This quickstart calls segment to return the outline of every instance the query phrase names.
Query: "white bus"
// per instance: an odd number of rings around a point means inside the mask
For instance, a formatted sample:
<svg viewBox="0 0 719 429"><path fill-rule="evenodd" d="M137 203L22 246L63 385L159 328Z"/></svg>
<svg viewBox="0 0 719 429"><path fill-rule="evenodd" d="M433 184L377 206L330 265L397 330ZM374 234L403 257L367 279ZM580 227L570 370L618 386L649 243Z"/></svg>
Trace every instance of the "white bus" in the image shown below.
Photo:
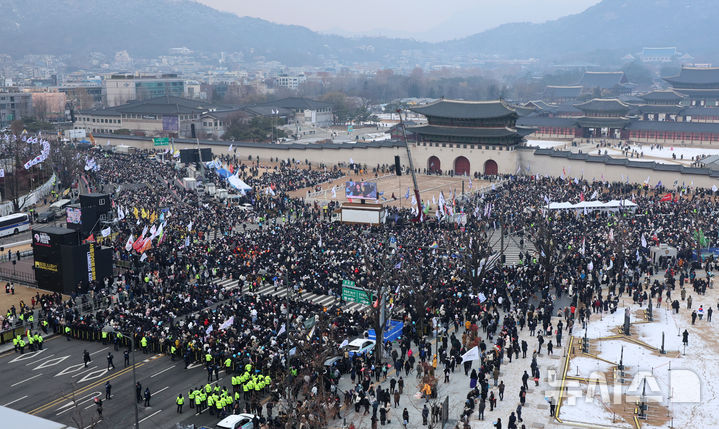
<svg viewBox="0 0 719 429"><path fill-rule="evenodd" d="M19 232L30 230L29 229L30 222L27 214L20 213L16 213L11 215L0 217L0 237L3 237L15 234Z"/></svg>

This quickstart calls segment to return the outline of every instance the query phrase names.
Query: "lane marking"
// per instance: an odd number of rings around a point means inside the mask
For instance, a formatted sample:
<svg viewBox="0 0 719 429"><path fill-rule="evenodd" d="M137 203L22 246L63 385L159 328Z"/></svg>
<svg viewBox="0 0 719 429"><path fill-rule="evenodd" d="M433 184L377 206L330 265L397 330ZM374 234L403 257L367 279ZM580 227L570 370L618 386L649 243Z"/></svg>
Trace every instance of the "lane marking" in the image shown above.
<svg viewBox="0 0 719 429"><path fill-rule="evenodd" d="M83 368L87 370L88 371L82 371L78 373L71 376L73 378L83 374L83 373L90 372L96 368L99 368L96 366L91 366L86 368Z"/></svg>
<svg viewBox="0 0 719 429"><path fill-rule="evenodd" d="M97 381L93 382L89 385L75 391L74 394L79 394L88 391L93 388L105 382L116 378L127 373L132 370L133 366L130 366ZM45 410L67 399L72 397L73 392L66 394L61 396L55 399L28 412L28 414L36 414ZM143 363L138 363L133 367L138 368L144 365Z"/></svg>
<svg viewBox="0 0 719 429"><path fill-rule="evenodd" d="M153 378L175 367L177 365L173 365L169 367L162 370L158 372L153 375L150 376L150 378Z"/></svg>
<svg viewBox="0 0 719 429"><path fill-rule="evenodd" d="M105 350L109 349L109 347L106 347L104 348L92 353L90 353L90 356L92 356Z"/></svg>
<svg viewBox="0 0 719 429"><path fill-rule="evenodd" d="M141 423L150 418L162 412L162 410L159 410L154 413L140 420L139 419L139 423Z"/></svg>
<svg viewBox="0 0 719 429"><path fill-rule="evenodd" d="M17 399L2 405L3 407L7 407L7 406L17 402L28 397L28 394Z"/></svg>
<svg viewBox="0 0 719 429"><path fill-rule="evenodd" d="M44 374L38 374L34 376L33 376L16 383L11 385L11 387L14 387L18 385L33 379L39 377L43 375Z"/></svg>
<svg viewBox="0 0 719 429"><path fill-rule="evenodd" d="M95 406L94 401L95 397L99 396L101 392L94 392L88 397L86 396L84 400L80 401L76 401L75 405L76 407L84 403L91 401L93 401L92 405L90 406ZM68 407L62 411L58 412L56 415L57 416L61 415L69 411L71 411L75 409L75 407L70 406L72 407Z"/></svg>
<svg viewBox="0 0 719 429"><path fill-rule="evenodd" d="M152 396L154 396L163 391L169 388L169 386L167 386L163 388L154 392L152 392Z"/></svg>
<svg viewBox="0 0 719 429"><path fill-rule="evenodd" d="M87 398L92 397L97 394L99 394L99 392L94 392L89 395L83 396L76 400L78 401L82 401ZM71 401L66 404L56 409L55 411L59 411L63 409L64 408L69 407L73 405L73 401Z"/></svg>
<svg viewBox="0 0 719 429"><path fill-rule="evenodd" d="M57 374L54 376L57 377L63 375L81 370L85 368L86 368L83 362L78 364L72 365L62 370Z"/></svg>
<svg viewBox="0 0 719 429"><path fill-rule="evenodd" d="M49 355L44 357L36 361L32 362L26 364L26 366L29 366L38 363L55 355L56 354L51 354Z"/></svg>
<svg viewBox="0 0 719 429"><path fill-rule="evenodd" d="M19 355L19 356L9 361L8 363L12 363L25 360L32 359L36 357L40 354L43 353L49 349L44 349L36 352L24 354Z"/></svg>
<svg viewBox="0 0 719 429"><path fill-rule="evenodd" d="M53 359L47 360L39 365L35 368L34 367L33 371L44 368L56 365L62 362L70 357L70 355L66 355L68 356L58 357Z"/></svg>
<svg viewBox="0 0 719 429"><path fill-rule="evenodd" d="M82 378L76 382L80 383L104 376L108 371L108 370L103 368L95 371L89 372Z"/></svg>

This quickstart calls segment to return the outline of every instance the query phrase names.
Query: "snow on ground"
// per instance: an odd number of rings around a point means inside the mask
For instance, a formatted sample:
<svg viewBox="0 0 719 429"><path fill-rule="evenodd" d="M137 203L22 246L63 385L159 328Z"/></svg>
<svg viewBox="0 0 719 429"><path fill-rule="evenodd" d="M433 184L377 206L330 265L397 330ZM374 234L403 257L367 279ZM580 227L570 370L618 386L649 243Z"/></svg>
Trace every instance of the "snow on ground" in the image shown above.
<svg viewBox="0 0 719 429"><path fill-rule="evenodd" d="M645 156L659 157L663 158L672 159L672 155L676 155L678 161L682 154L685 160L689 160L693 157L708 155L715 155L719 154L719 149L715 148L711 149L707 148L685 147L672 146L666 145L660 148L655 146L652 150L651 145L641 145L633 144L629 146L638 152L643 152Z"/></svg>
<svg viewBox="0 0 719 429"><path fill-rule="evenodd" d="M624 310L621 309L612 314L606 313L600 316L599 314L592 314L591 321L588 325L587 330L587 337L590 339L594 339L613 335L617 334L613 328L622 326L624 322ZM584 337L584 329L580 327L574 329L573 335L580 337ZM632 310L630 313L630 322L636 322L637 320Z"/></svg>
<svg viewBox="0 0 719 429"><path fill-rule="evenodd" d="M613 365L593 358L580 356L581 357L575 357L571 359L568 370L568 376L571 376L587 378L593 378L594 374L599 373L603 373L610 370Z"/></svg>
<svg viewBox="0 0 719 429"><path fill-rule="evenodd" d="M719 384L715 383L719 375L719 344L707 319L691 325L690 310L683 306L678 314L664 308L654 309L654 321L650 323L637 323L632 326L637 339L657 348L661 347L662 333L665 332L665 348L669 354L663 355L631 342L617 339L593 341L593 347L598 357L618 363L623 350L623 363L626 367L625 377L626 383L617 387L622 394L618 400L614 393L614 386L610 384L603 394L600 388L595 386L592 393L587 393L587 384L567 384L568 399L562 407L560 417L564 420L599 424L614 427L623 427L620 422L612 422L612 413L608 409L612 403L619 404L612 407L620 410L626 406L632 406L641 396L646 378L646 392L649 402L649 416L658 426L644 422L643 426L667 428L674 427L719 427ZM599 374L606 374L611 364L584 356L572 358L567 376L594 377ZM594 313L588 327L589 337L596 338L613 335L613 327L621 325L625 309L621 308L612 315L604 315L601 320ZM676 335L686 329L689 333L689 343L685 355L681 335ZM581 337L585 334L581 328L574 332L575 336ZM633 315L636 311L636 306L630 310L632 323L636 321ZM675 358L677 350L683 352ZM704 297L709 300L717 297Z"/></svg>
<svg viewBox="0 0 719 429"><path fill-rule="evenodd" d="M640 161L653 162L672 164L690 164L693 157L719 154L719 148L709 149L690 147L683 147L665 146L661 148L656 147L652 149L650 145L640 145L634 144L629 146L631 149L644 154L644 158L629 158L634 161ZM609 155L618 156L622 156L623 152L619 149L615 148L602 148L602 154L605 150ZM676 154L676 160L672 157ZM590 154L597 152L589 151ZM680 158L683 154L683 159Z"/></svg>
<svg viewBox="0 0 719 429"><path fill-rule="evenodd" d="M667 309L654 309L654 317L655 323L634 325L640 340L655 347L660 348L662 340L662 333L664 333L664 343L666 351L679 351L681 347L681 338L679 330L673 318L668 314Z"/></svg>
<svg viewBox="0 0 719 429"><path fill-rule="evenodd" d="M561 141L539 140L527 140L526 145L529 146L541 148L543 149L548 148L552 148L566 145L569 143L566 141Z"/></svg>
<svg viewBox="0 0 719 429"><path fill-rule="evenodd" d="M580 422L600 424L617 428L628 428L632 426L622 421L612 422L613 413L607 409L603 402L599 399L595 398L588 400L582 398L577 400L574 404L567 404L562 406L561 411L561 419L566 422Z"/></svg>

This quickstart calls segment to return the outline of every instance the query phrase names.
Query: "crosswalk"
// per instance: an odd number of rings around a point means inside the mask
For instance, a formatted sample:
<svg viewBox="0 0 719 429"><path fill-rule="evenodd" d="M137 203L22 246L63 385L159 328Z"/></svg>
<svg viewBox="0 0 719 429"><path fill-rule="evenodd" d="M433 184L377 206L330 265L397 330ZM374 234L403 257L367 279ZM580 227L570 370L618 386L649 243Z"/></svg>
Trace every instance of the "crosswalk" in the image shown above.
<svg viewBox="0 0 719 429"><path fill-rule="evenodd" d="M506 259L505 265L515 265L520 261L519 254L529 252L531 256L537 252L531 241L525 238L523 248L520 248L519 241L520 243L520 237L516 235L507 235L504 239L504 252ZM497 230L492 230L489 235L489 241L492 247L495 252L501 252L502 243L500 237L501 232L498 228Z"/></svg>
<svg viewBox="0 0 719 429"><path fill-rule="evenodd" d="M285 298L289 294L292 299L308 302L323 306L330 307L335 304L340 303L338 299L332 296L303 291L298 294L295 293L294 289L282 287L276 287L273 285L266 285L250 292L247 288L243 288L243 293L246 294L250 293L257 294L261 296L270 296L278 298ZM345 312L361 311L368 308L368 306L360 303L346 302L339 307ZM222 279L213 283L224 290L234 289L238 287L238 281L233 279Z"/></svg>

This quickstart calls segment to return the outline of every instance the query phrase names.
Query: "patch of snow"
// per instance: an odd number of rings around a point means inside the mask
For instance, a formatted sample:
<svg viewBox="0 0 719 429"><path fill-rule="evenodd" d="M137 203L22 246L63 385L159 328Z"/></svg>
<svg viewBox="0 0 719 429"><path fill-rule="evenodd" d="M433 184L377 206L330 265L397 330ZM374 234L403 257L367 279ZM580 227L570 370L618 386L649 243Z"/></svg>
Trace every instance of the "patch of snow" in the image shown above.
<svg viewBox="0 0 719 429"><path fill-rule="evenodd" d="M537 140L527 140L526 144L527 146L536 147L544 149L547 148L552 148L568 144L568 142L564 141Z"/></svg>

